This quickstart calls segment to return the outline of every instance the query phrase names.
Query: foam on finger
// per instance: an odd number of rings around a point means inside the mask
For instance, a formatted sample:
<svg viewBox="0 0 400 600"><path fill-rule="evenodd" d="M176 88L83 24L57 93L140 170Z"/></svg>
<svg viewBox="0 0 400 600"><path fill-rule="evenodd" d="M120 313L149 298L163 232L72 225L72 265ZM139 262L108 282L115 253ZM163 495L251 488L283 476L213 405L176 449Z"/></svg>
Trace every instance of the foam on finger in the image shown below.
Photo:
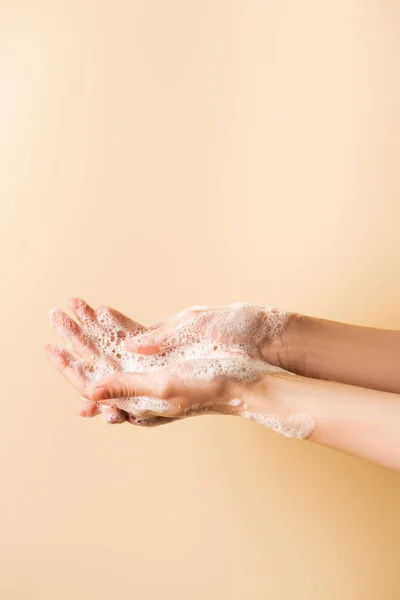
<svg viewBox="0 0 400 600"><path fill-rule="evenodd" d="M98 311L95 319L86 319L83 334L86 344L96 346L99 356L92 364L75 361L71 364L77 375L83 375L90 384L116 372L136 373L156 371L173 364L186 364L190 361L195 367L191 374L186 373L187 377L209 380L217 376L228 376L244 381L256 380L267 369L277 369L257 360L251 360L250 355L257 354L257 347L252 335L248 335L247 342L242 340L245 329L256 329L265 316L259 307L237 304L223 309L217 309L213 307L192 307L182 313L186 315L182 323L177 325L175 334L177 344L176 348L154 355L138 355L125 350L123 342L127 334L126 328L113 316L111 311L105 307ZM124 404L124 410L135 416L152 413L161 414L173 410L171 406L158 398L138 398L120 399ZM58 325L58 329L70 343L79 330L78 326L62 311L55 309L50 314L51 320ZM86 303L82 302L81 306L76 302L76 312L85 311ZM242 357L229 360L221 360L235 352ZM215 330L222 331L222 340L215 340ZM201 359L213 359L207 361ZM242 355L247 353L248 357Z"/></svg>
<svg viewBox="0 0 400 600"><path fill-rule="evenodd" d="M127 335L134 335L136 330L128 332L123 323L113 315L111 309L104 308L98 312L95 319L86 320L83 334L87 344L94 344L99 355L93 364L85 364L74 361L69 365L90 383L96 382L115 372L134 373L152 372L168 367L184 381L211 381L218 377L227 377L244 383L255 382L267 373L276 374L283 371L262 360L261 347L264 342L276 339L282 332L287 322L287 314L276 309L243 303L236 303L227 307L219 308L192 307L180 314L175 327L171 327L169 334L175 344L171 350L167 345L164 351L154 355L135 354L127 351L123 343ZM122 422L126 417L137 425L141 420L145 422L173 412L177 407L167 401L152 397L117 398L110 405L100 408L103 420L110 423ZM248 412L237 398L232 400L231 407L245 418L264 425L289 437L306 438L314 428L313 419L307 415L289 415L285 420L277 416ZM73 326L69 326L69 321L63 321L65 314L57 310L51 312L51 319L63 324L62 330L67 338L75 335ZM139 325L138 334L144 329ZM211 404L205 410L212 410ZM205 408L199 406L199 412Z"/></svg>

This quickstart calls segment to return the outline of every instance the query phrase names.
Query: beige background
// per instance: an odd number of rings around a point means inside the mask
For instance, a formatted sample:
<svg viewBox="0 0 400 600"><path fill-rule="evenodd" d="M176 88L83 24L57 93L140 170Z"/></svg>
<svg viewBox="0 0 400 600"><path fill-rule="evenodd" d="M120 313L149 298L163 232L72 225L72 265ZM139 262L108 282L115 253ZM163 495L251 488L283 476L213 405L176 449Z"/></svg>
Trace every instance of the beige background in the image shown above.
<svg viewBox="0 0 400 600"><path fill-rule="evenodd" d="M287 0L116 0L0 0L0 67L1 329L2 408L1 412L0 591L3 599L95 600L124 599L218 600L259 599L390 600L399 598L400 475L307 443L289 441L248 422L213 417L190 420L152 431L79 419L77 396L43 358L42 345L57 339L47 322L47 310L55 305L65 308L69 295L80 295L95 304L112 304L145 323L191 304L249 300L339 320L385 327L400 327L399 294L400 6L397 0Z"/></svg>

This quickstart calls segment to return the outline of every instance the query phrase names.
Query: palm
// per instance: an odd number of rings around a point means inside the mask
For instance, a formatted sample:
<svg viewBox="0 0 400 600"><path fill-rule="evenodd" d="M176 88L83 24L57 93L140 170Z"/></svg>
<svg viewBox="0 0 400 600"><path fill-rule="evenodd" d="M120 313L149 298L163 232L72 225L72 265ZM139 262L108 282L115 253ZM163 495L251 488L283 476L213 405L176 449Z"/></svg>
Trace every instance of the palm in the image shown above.
<svg viewBox="0 0 400 600"><path fill-rule="evenodd" d="M126 410L121 410L116 400L113 406L100 406L88 399L88 388L96 381L108 375L120 373L129 370L129 356L123 346L123 341L138 334L146 331L145 327L113 309L104 306L95 311L83 301L78 299L72 299L68 305L79 323L77 323L61 310L51 310L50 318L57 331L68 343L70 350L66 350L58 346L46 346L46 353L52 363L85 399L79 414L90 417L101 414L103 419L110 423L119 423L126 420L134 424L153 425L165 422L169 419L135 415ZM126 406L127 401L120 401Z"/></svg>

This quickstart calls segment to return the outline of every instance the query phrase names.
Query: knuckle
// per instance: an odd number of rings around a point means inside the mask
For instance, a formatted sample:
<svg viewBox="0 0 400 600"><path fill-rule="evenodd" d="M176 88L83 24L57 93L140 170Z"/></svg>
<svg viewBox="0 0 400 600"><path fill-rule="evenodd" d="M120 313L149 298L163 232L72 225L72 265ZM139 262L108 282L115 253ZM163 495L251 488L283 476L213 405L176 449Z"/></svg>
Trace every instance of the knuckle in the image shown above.
<svg viewBox="0 0 400 600"><path fill-rule="evenodd" d="M126 378L127 377L122 377L119 382L118 397L123 397L134 396L135 392L130 383Z"/></svg>

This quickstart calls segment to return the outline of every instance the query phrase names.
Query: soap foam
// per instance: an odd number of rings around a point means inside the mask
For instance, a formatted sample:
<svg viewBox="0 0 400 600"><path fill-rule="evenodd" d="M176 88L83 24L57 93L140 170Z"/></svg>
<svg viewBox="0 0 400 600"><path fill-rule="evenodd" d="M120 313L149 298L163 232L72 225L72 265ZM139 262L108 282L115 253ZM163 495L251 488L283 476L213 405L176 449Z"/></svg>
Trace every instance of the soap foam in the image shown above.
<svg viewBox="0 0 400 600"><path fill-rule="evenodd" d="M243 383L248 383L257 381L266 373L275 373L282 372L282 369L253 358L242 353L236 353L235 357L232 356L235 352L231 352L221 349L220 354L210 358L210 352L206 351L206 357L202 356L196 356L196 360L190 363L181 362L173 363L171 369L183 379L189 381L194 379L208 382L220 376L227 377ZM211 352L216 352L215 345Z"/></svg>
<svg viewBox="0 0 400 600"><path fill-rule="evenodd" d="M228 307L222 308L193 307L181 313L184 317L174 331L174 347L154 355L135 354L125 350L123 340L145 332L144 328L138 325L136 329L116 322L111 312L106 308L97 311L97 322L84 319L84 343L97 347L100 356L94 364L76 362L76 367L91 382L98 381L111 374L120 372L133 373L156 371L171 365L173 370L182 378L210 381L219 376L226 376L242 382L253 382L258 380L266 373L284 372L279 368L268 364L261 359L261 344L276 339L282 331L287 321L286 313L269 307L265 308L245 303L234 303ZM152 397L117 398L113 406L101 406L102 419L111 423L123 421L115 406L129 414L128 420L137 423L154 418L154 414L164 415L174 408L171 403ZM285 421L275 416L264 415L245 411L241 415L290 437L305 438L313 428L307 415L295 415ZM55 309L51 314L53 320L72 350L72 340L76 338L76 332L67 316ZM238 407L243 403L238 399L232 399L229 404L233 407ZM222 340L216 344L215 339ZM190 410L195 413L193 405Z"/></svg>
<svg viewBox="0 0 400 600"><path fill-rule="evenodd" d="M268 415L252 412L244 411L241 416L256 423L267 427L278 433L280 433L287 437L302 439L307 439L315 427L315 421L311 416L302 413L290 415L285 419L282 418L276 415Z"/></svg>
<svg viewBox="0 0 400 600"><path fill-rule="evenodd" d="M148 413L153 414L155 413L161 415L173 410L175 408L173 404L157 398L149 397L132 397L134 398L119 399L117 402L118 408L125 411L134 416L140 417Z"/></svg>
<svg viewBox="0 0 400 600"><path fill-rule="evenodd" d="M229 405L236 408L241 406L242 405L242 401L239 399L233 399L228 402Z"/></svg>
<svg viewBox="0 0 400 600"><path fill-rule="evenodd" d="M165 334L158 344L161 350L167 350L171 347L191 345L208 341L212 342L216 340L225 346L232 347L246 352L255 357L261 357L260 353L262 346L278 339L288 320L288 313L269 307L262 307L242 302L238 302L225 307L192 307L174 316L172 326L166 325Z"/></svg>

